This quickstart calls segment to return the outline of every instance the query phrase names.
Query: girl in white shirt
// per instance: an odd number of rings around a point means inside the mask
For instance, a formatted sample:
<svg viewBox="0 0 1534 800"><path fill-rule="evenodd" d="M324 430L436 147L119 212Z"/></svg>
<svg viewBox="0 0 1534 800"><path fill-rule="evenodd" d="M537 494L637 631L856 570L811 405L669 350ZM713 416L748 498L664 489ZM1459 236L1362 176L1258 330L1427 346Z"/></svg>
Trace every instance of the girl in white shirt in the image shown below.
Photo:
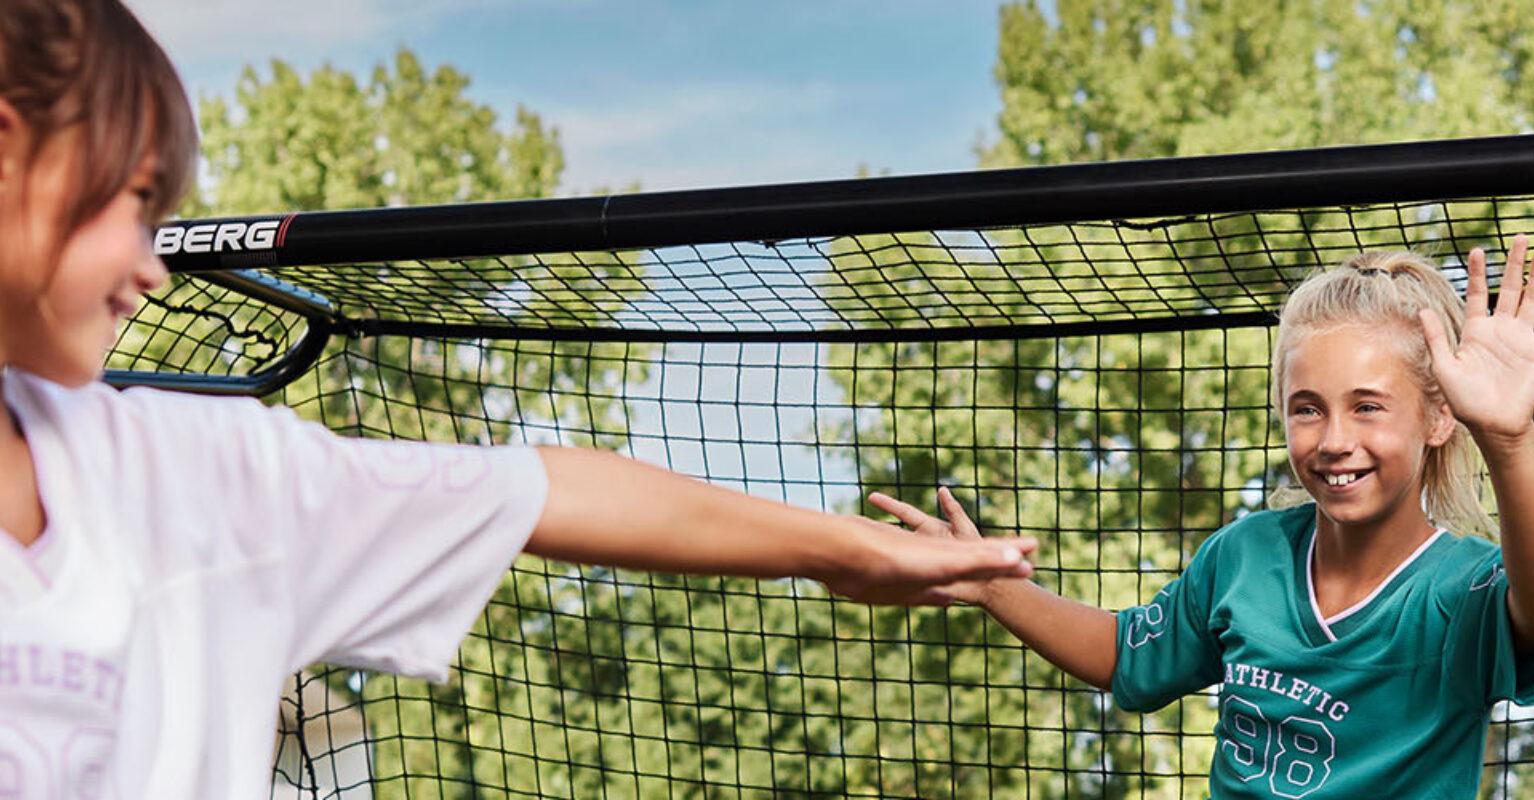
<svg viewBox="0 0 1534 800"><path fill-rule="evenodd" d="M118 0L5 0L0 9L0 392L0 684L0 794L6 797L257 798L266 788L279 689L285 676L311 662L323 661L442 679L459 642L516 553L642 569L768 577L807 575L854 599L879 603L946 603L945 585L963 579L1027 576L1032 539L945 543L858 518L832 516L719 489L611 454L562 448L487 448L345 439L260 402L177 395L140 388L119 393L97 381L120 324L167 275L149 245L149 229L176 204L194 174L195 128L183 89L167 58Z"/></svg>

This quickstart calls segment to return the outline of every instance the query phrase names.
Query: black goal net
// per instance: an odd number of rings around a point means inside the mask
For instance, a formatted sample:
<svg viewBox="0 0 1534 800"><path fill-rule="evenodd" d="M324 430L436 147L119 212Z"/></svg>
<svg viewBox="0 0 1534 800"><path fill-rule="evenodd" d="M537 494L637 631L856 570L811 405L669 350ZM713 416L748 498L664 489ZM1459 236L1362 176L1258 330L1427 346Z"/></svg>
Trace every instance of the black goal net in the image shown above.
<svg viewBox="0 0 1534 800"><path fill-rule="evenodd" d="M174 222L156 236L174 279L131 323L111 355L111 381L263 396L346 435L490 444L553 443L610 448L708 481L811 508L876 515L860 498L877 489L931 509L938 485L951 486L988 533L1040 537L1039 582L1110 610L1143 602L1179 573L1208 533L1263 504L1288 471L1281 430L1268 409L1272 312L1306 272L1370 248L1413 248L1434 258L1463 286L1462 254L1531 227L1532 197L1497 190L1534 176L1530 141L1507 138L593 198ZM294 677L277 739L273 797L741 798L745 797L1202 798L1213 749L1214 689L1148 714L1130 714L1033 654L977 608L875 609L835 599L814 582L675 577L556 563L518 557L462 648L446 686L320 665ZM1534 730L1517 706L1495 710L1482 795L1513 797L1532 771Z"/></svg>

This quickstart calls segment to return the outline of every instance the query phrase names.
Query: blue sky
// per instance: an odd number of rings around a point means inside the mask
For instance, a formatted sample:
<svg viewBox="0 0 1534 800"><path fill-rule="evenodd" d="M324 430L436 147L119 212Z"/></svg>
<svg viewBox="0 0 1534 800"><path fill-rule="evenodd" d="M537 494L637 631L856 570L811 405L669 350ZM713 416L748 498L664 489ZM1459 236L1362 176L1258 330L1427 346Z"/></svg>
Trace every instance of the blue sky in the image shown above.
<svg viewBox="0 0 1534 800"><path fill-rule="evenodd" d="M278 57L305 69L327 62L362 73L406 44L430 64L450 62L472 76L471 96L509 117L520 102L560 129L568 161L562 191L570 194L637 183L648 190L851 177L860 166L897 174L972 169L977 141L992 135L1001 102L990 73L995 57L999 0L780 0L774 3L733 0L270 0L259 4L244 0L127 0L170 51L195 94L228 94L241 67Z"/></svg>

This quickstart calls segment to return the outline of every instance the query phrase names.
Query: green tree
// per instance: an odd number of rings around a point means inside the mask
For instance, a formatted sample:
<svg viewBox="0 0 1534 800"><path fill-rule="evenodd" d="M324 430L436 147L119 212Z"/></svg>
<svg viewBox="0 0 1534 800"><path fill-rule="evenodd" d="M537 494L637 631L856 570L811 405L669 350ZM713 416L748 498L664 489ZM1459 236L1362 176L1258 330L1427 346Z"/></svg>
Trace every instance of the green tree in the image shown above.
<svg viewBox="0 0 1534 800"><path fill-rule="evenodd" d="M217 96L203 101L199 110L208 183L185 211L189 214L247 214L547 197L554 191L564 162L557 134L528 109L518 108L511 130L502 130L493 110L464 96L470 78L448 65L428 71L411 51L401 48L390 65L377 65L365 85L350 73L326 65L305 76L282 61L272 61L269 77L247 67L237 83L233 103ZM348 387L356 379L368 380L381 397L412 397L425 408L485 408L483 382L519 390L488 407L516 406L526 411L579 402L549 389L585 377L569 359L599 354L584 346L553 345L516 352L475 343L374 338L347 344L346 353L369 362L366 367L327 357L330 368L309 376ZM584 260L551 256L540 259L482 259L459 264L395 264L436 296L416 300L427 308L451 308L463 318L515 321L518 311L507 312L507 300L543 282L582 288L606 274L627 275L622 260L604 255ZM403 429L398 421L386 418L383 404L359 405L323 386L301 387L306 397L330 398L313 412L335 428L424 438L434 433L482 443L494 438L488 430L458 430L445 418ZM346 315L401 317L407 312L324 274L292 270L276 276L329 297ZM573 314L596 313L624 302L621 290L607 303L567 303ZM599 419L616 412L611 403L591 407ZM472 282L453 279L467 267L475 271ZM598 386L612 372L607 369L592 377Z"/></svg>
<svg viewBox="0 0 1534 800"><path fill-rule="evenodd" d="M1528 79L1534 42L1525 31L1531 4L1517 0L1428 3L1399 0L1264 2L1255 0L1089 0L1077 3L1016 2L1001 9L999 58L994 72L1003 100L997 140L982 152L982 163L995 166L1188 155L1520 132L1527 127L1534 87Z"/></svg>
<svg viewBox="0 0 1534 800"><path fill-rule="evenodd" d="M556 131L546 127L536 113L519 106L511 130L503 130L494 111L465 97L470 78L450 65L428 70L410 50L400 49L390 65L378 64L365 84L350 73L327 65L305 75L279 59L272 62L267 76L248 66L238 79L233 102L217 96L201 101L199 114L208 184L192 210L230 214L373 207L545 197L554 193L564 162Z"/></svg>
<svg viewBox="0 0 1534 800"><path fill-rule="evenodd" d="M564 163L558 133L527 108L518 108L510 128L504 128L492 109L465 96L470 78L450 65L428 70L410 50L401 48L390 63L377 65L366 82L328 65L306 75L275 59L266 75L248 67L238 80L233 99L206 98L200 108L206 176L202 190L183 208L184 215L227 215L539 198L553 194ZM547 422L567 408L579 423L565 434L577 443L614 445L622 440L621 403L586 397L581 390L611 385L621 373L642 381L644 371L622 361L637 354L633 348L572 343L510 345L496 342L375 337L335 342L319 368L287 390L287 396L312 400L298 409L342 431L487 443L505 439L513 410L521 423ZM276 270L275 277L326 296L345 316L450 321L527 322L529 303L554 303L571 319L597 317L622 307L634 293L634 280L606 287L597 300L562 295L602 286L604 279L632 278L632 267L621 257L608 254L550 254L538 257L478 259L455 263L398 263L367 271L373 285L350 279L364 268ZM338 387L412 403L427 413L390 417L386 403L357 403ZM420 295L378 289L390 280L405 282ZM241 323L261 311L241 307L225 315ZM460 409L481 409L478 418L455 419Z"/></svg>

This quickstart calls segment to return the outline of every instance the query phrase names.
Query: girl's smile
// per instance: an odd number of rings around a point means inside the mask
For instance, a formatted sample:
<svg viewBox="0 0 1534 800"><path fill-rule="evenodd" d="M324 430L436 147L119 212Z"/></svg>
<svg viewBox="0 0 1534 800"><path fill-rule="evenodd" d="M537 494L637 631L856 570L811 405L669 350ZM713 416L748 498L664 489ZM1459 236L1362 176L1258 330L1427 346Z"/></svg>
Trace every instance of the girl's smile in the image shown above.
<svg viewBox="0 0 1534 800"><path fill-rule="evenodd" d="M1335 492L1343 492L1357 490L1359 482L1371 475L1372 470L1366 469L1357 469L1352 471L1336 472L1318 472L1317 475L1320 480L1324 481L1328 489Z"/></svg>

